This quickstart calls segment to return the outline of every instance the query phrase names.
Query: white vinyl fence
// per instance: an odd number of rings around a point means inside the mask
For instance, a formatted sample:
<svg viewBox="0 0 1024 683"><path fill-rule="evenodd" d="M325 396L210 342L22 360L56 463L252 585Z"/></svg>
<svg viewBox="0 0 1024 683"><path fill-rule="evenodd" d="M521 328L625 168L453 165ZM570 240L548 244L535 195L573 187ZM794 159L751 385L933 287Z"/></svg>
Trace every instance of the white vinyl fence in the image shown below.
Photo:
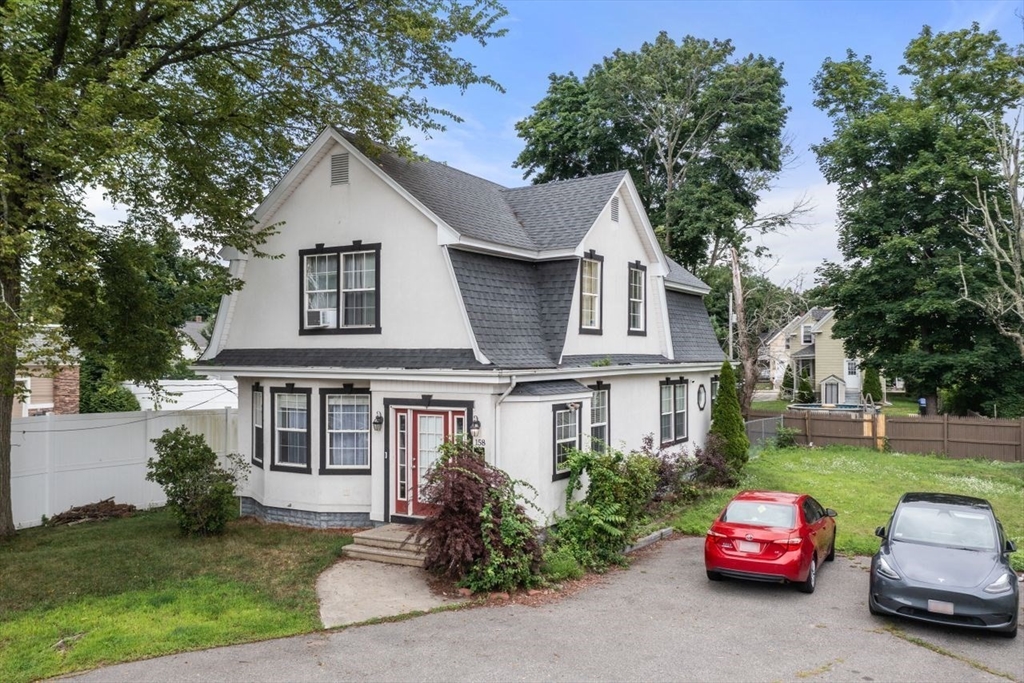
<svg viewBox="0 0 1024 683"><path fill-rule="evenodd" d="M237 451L237 409L225 408L220 410L152 411L73 415L53 415L14 419L12 427L12 500L14 521L17 528L40 526L44 515L49 517L75 506L96 502L113 497L117 503L130 503L142 509L164 504L165 497L159 485L145 480L147 459L156 456L151 440L162 435L163 431L183 425L193 433L202 434L212 449L220 456Z"/></svg>

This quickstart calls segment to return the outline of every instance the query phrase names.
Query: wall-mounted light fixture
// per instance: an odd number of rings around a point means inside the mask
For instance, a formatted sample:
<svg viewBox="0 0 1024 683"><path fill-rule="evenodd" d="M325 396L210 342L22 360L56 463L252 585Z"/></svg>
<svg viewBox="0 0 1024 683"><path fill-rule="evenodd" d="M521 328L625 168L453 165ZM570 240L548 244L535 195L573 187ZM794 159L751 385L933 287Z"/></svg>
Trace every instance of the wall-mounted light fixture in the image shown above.
<svg viewBox="0 0 1024 683"><path fill-rule="evenodd" d="M384 419L380 411L377 411L375 418L373 420L372 424L375 431L381 431L384 421Z"/></svg>
<svg viewBox="0 0 1024 683"><path fill-rule="evenodd" d="M567 408L571 411L575 412L580 406L581 405L577 402L571 402L567 404Z"/></svg>
<svg viewBox="0 0 1024 683"><path fill-rule="evenodd" d="M470 426L470 433L472 438L476 439L479 435L481 428L481 424L479 419L475 414Z"/></svg>

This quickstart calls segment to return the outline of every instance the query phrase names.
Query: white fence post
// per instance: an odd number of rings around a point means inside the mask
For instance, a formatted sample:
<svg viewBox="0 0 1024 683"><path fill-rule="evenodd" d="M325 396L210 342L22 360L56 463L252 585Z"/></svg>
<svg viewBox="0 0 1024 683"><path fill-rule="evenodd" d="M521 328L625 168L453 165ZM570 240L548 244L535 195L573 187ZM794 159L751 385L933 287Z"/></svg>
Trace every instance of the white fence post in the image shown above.
<svg viewBox="0 0 1024 683"><path fill-rule="evenodd" d="M56 514L53 505L53 482L55 475L55 469L53 461L53 449L52 444L55 422L53 413L49 413L45 415L46 429L44 443L44 456L43 460L45 469L44 498L44 513L47 517L51 517Z"/></svg>

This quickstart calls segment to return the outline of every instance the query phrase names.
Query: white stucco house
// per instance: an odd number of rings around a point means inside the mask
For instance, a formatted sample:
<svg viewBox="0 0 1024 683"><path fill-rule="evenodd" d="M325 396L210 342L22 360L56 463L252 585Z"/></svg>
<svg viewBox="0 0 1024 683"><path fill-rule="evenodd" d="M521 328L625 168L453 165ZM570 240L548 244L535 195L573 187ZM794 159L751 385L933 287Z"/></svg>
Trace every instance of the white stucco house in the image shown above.
<svg viewBox="0 0 1024 683"><path fill-rule="evenodd" d="M257 224L280 226L263 250L281 258L254 258L227 248L222 254L245 287L223 298L210 345L198 363L203 374L238 379L240 446L254 464L243 495L243 512L271 520L322 526L366 526L417 519L426 513L418 488L443 439L474 431L490 462L537 487L537 505L548 515L564 507L566 449L595 447L638 448L647 433L668 448L703 443L710 421L712 386L723 359L702 299L709 287L662 253L628 172L510 189L430 160L406 160L385 149L364 153L347 134L329 127L313 143L256 210Z"/></svg>

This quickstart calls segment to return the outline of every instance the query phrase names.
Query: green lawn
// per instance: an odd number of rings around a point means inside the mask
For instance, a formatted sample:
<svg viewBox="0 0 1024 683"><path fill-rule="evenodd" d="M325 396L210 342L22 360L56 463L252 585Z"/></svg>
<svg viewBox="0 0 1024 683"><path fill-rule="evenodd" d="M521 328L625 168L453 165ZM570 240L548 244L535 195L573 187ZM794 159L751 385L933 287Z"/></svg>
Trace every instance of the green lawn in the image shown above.
<svg viewBox="0 0 1024 683"><path fill-rule="evenodd" d="M1024 551L1024 464L974 460L952 460L932 456L883 453L861 448L832 446L824 448L765 449L749 461L739 488L717 492L678 514L673 521L674 528L684 533L703 535L728 500L740 489L751 488L810 493L825 506L838 510L837 550L853 554L874 554L880 541L874 536L875 527L887 525L888 517L901 494L908 491L934 491L974 496L989 499L1008 536ZM1015 570L1024 570L1024 552L1019 551L1010 557Z"/></svg>
<svg viewBox="0 0 1024 683"><path fill-rule="evenodd" d="M303 633L320 628L314 579L337 558L351 537L340 533L300 529L236 519L222 537L187 539L180 536L170 515L161 509L130 518L65 527L22 530L13 542L0 545L0 680L12 682L35 680L105 664L215 646Z"/></svg>
<svg viewBox="0 0 1024 683"><path fill-rule="evenodd" d="M898 416L915 415L919 412L916 400L902 395L889 395L889 405L883 406L882 411L886 416ZM751 403L751 410L762 411L785 412L790 402L785 400L775 400L771 401L759 401Z"/></svg>

